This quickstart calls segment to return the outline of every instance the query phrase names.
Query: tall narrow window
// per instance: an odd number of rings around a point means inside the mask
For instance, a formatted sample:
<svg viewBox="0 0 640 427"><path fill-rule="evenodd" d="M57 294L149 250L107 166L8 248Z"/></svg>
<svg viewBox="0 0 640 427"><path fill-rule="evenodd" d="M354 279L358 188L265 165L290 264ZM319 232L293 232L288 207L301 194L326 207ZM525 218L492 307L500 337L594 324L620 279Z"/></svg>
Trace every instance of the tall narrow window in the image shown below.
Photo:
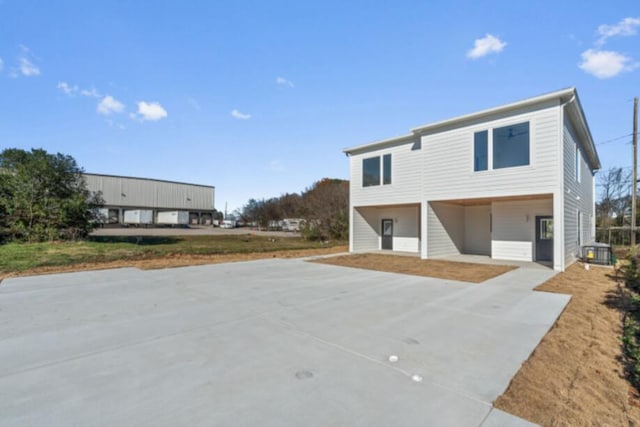
<svg viewBox="0 0 640 427"><path fill-rule="evenodd" d="M582 238L582 228L583 216L582 212L578 211L577 216L577 243L579 248L580 246L581 248L583 239Z"/></svg>
<svg viewBox="0 0 640 427"><path fill-rule="evenodd" d="M521 166L530 164L530 143L529 122L517 124L493 129L493 169Z"/></svg>
<svg viewBox="0 0 640 427"><path fill-rule="evenodd" d="M575 178L577 182L580 182L581 177L580 176L580 171L581 173L580 166L580 151L577 143L576 142L575 149Z"/></svg>
<svg viewBox="0 0 640 427"><path fill-rule="evenodd" d="M363 178L362 176L363 187L380 185L380 156L364 159L363 160Z"/></svg>
<svg viewBox="0 0 640 427"><path fill-rule="evenodd" d="M387 154L383 156L383 183L384 185L389 184L391 184L391 170L392 172L391 163L391 154Z"/></svg>
<svg viewBox="0 0 640 427"><path fill-rule="evenodd" d="M476 132L474 135L474 171L483 171L488 169L488 131L484 131Z"/></svg>

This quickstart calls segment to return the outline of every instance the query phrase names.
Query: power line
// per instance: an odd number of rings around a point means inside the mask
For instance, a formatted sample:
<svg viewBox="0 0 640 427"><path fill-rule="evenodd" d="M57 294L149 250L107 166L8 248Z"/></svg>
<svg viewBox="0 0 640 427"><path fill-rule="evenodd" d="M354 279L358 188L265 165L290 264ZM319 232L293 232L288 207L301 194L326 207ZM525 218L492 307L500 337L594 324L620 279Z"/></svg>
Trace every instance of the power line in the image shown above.
<svg viewBox="0 0 640 427"><path fill-rule="evenodd" d="M597 143L596 146L598 146L608 144L628 137L633 135L633 133L630 133L628 134L614 138Z"/></svg>

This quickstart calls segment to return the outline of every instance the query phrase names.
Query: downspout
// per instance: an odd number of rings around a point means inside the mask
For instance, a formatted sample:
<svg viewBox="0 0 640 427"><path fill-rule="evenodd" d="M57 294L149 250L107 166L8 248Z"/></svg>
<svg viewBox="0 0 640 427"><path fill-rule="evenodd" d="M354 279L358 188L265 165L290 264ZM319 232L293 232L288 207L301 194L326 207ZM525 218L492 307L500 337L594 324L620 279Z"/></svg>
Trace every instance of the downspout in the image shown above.
<svg viewBox="0 0 640 427"><path fill-rule="evenodd" d="M564 271L566 262L565 251L566 246L565 235L565 191L564 156L564 128L565 110L566 106L572 103L577 99L574 91L570 99L560 104L560 121L559 126L560 140L558 157L559 161L558 174L559 174L558 207L561 211L557 217L554 208L554 220L556 233L554 233L554 239L560 238L559 248L560 252L559 263L560 271ZM556 252L554 247L554 258ZM559 223L560 227L556 227ZM554 267L556 263L554 259Z"/></svg>

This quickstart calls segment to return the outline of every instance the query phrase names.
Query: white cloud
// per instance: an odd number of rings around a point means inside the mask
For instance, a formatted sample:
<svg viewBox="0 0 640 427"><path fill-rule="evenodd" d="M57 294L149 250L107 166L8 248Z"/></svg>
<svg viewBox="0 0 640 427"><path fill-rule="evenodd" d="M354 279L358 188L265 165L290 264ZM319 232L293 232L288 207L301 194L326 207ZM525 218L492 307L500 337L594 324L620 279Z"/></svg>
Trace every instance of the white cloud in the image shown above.
<svg viewBox="0 0 640 427"><path fill-rule="evenodd" d="M100 98L101 96L101 94L94 88L93 88L90 90L84 89L80 91L80 93L82 96L95 98Z"/></svg>
<svg viewBox="0 0 640 427"><path fill-rule="evenodd" d="M97 98L101 98L102 96L94 87L90 90L84 89L80 89L78 85L71 85L66 82L59 82L56 87L69 96L73 96L79 93L81 95L86 97Z"/></svg>
<svg viewBox="0 0 640 427"><path fill-rule="evenodd" d="M18 62L17 66L11 68L9 72L9 77L14 78L20 77L20 75L28 77L39 76L41 73L40 69L32 62L33 55L30 52L29 48L23 45L20 45L21 54L17 57Z"/></svg>
<svg viewBox="0 0 640 427"><path fill-rule="evenodd" d="M250 119L252 116L249 114L244 114L239 111L236 109L235 109L231 111L231 116L237 119L244 120Z"/></svg>
<svg viewBox="0 0 640 427"><path fill-rule="evenodd" d="M110 115L114 113L120 113L124 111L124 105L111 96L107 95L98 103L97 108L97 113L104 115Z"/></svg>
<svg viewBox="0 0 640 427"><path fill-rule="evenodd" d="M507 43L502 41L498 38L488 33L484 38L476 39L474 44L474 48L467 52L467 57L471 59L477 59L492 53L498 53L502 51L507 44Z"/></svg>
<svg viewBox="0 0 640 427"><path fill-rule="evenodd" d="M167 111L162 107L160 103L156 102L148 102L141 101L137 103L138 107L138 111L136 115L130 118L140 118L141 120L152 121L157 121L167 117L168 115Z"/></svg>
<svg viewBox="0 0 640 427"><path fill-rule="evenodd" d="M589 49L581 54L583 62L578 65L580 69L601 79L611 78L625 71L631 71L640 66L638 63L632 64L632 59L618 52L592 49Z"/></svg>
<svg viewBox="0 0 640 427"><path fill-rule="evenodd" d="M640 17L635 18L631 17L628 17L623 19L616 24L612 25L603 24L598 27L597 32L600 36L596 43L598 46L602 46L606 42L608 38L618 36L631 36L637 34L637 28L640 27Z"/></svg>
<svg viewBox="0 0 640 427"><path fill-rule="evenodd" d="M28 58L24 57L19 57L19 69L22 74L23 75L28 77L40 75L40 69L31 62Z"/></svg>
<svg viewBox="0 0 640 427"><path fill-rule="evenodd" d="M66 94L66 95L71 96L76 93L79 89L77 85L72 86L70 85L66 82L60 82L57 84L57 88L59 89Z"/></svg>
<svg viewBox="0 0 640 427"><path fill-rule="evenodd" d="M294 86L293 82L283 77L277 77L276 79L276 83L281 86L287 86L293 88Z"/></svg>

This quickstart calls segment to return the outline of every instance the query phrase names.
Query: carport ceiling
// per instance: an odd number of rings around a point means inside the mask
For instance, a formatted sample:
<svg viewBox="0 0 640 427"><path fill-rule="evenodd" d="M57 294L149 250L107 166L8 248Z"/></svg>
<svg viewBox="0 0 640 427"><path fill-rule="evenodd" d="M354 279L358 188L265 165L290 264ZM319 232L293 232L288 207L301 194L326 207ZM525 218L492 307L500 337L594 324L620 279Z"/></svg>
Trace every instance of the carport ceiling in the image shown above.
<svg viewBox="0 0 640 427"><path fill-rule="evenodd" d="M449 200L431 201L434 202L445 203L458 205L465 206L484 205L488 205L494 202L519 201L550 199L552 198L552 194L538 194L536 195L510 196L500 197L475 198L467 199L457 199Z"/></svg>

